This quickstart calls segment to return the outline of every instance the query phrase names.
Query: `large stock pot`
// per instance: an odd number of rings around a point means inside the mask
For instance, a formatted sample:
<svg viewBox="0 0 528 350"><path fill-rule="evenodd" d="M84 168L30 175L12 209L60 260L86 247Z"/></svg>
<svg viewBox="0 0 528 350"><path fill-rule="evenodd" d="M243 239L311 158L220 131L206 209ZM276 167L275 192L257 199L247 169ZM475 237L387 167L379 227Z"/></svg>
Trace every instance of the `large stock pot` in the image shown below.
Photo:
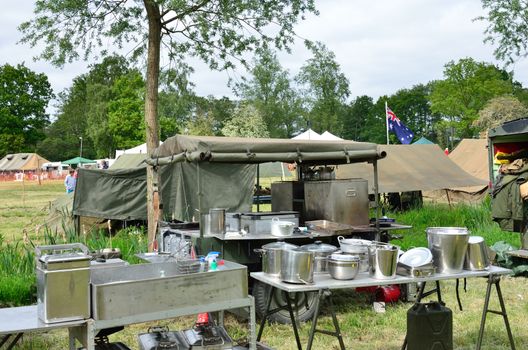
<svg viewBox="0 0 528 350"><path fill-rule="evenodd" d="M261 247L261 249L255 249L255 252L260 253L262 257L262 270L264 273L276 276L279 276L281 269L281 254L282 250L287 250L296 248L299 246L292 244L278 241L267 244Z"/></svg>

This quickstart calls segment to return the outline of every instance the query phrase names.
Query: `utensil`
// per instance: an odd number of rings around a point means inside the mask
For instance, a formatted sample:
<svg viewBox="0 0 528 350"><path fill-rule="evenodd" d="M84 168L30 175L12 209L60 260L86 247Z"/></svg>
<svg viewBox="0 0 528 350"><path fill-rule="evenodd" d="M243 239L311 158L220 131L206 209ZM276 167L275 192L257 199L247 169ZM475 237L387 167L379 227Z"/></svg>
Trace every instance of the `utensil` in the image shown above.
<svg viewBox="0 0 528 350"><path fill-rule="evenodd" d="M271 225L271 234L274 236L281 237L290 236L293 234L293 230L295 226L295 224L291 222L287 221L281 221L278 217L274 217L272 220Z"/></svg>
<svg viewBox="0 0 528 350"><path fill-rule="evenodd" d="M279 276L281 269L281 251L287 249L293 249L298 247L297 245L291 244L284 242L272 242L261 247L261 249L255 249L254 252L261 254L262 258L262 271L267 274L277 276Z"/></svg>
<svg viewBox="0 0 528 350"><path fill-rule="evenodd" d="M477 236L470 236L468 240L468 246L465 258L465 264L464 266L466 270L476 271L485 270L490 266L490 260L488 254L488 249L486 245L483 237Z"/></svg>
<svg viewBox="0 0 528 350"><path fill-rule="evenodd" d="M427 248L423 247L419 247L417 248L413 248L402 254L399 258L399 262L400 262L411 267L416 267L425 265L431 263L433 258L431 251Z"/></svg>
<svg viewBox="0 0 528 350"><path fill-rule="evenodd" d="M469 232L467 228L463 227L431 227L426 229L429 248L433 255L433 263L437 269L437 273L452 274L462 272L469 239Z"/></svg>
<svg viewBox="0 0 528 350"><path fill-rule="evenodd" d="M360 258L357 256L345 254L334 254L336 253L330 255L328 259L328 270L332 278L340 280L348 280L352 279L356 277L359 271L360 267Z"/></svg>
<svg viewBox="0 0 528 350"><path fill-rule="evenodd" d="M332 245L328 244L322 243L322 241L316 241L312 244L309 244L301 246L300 249L313 252L314 254L314 273L322 273L327 272L327 257L338 250L338 248Z"/></svg>
<svg viewBox="0 0 528 350"><path fill-rule="evenodd" d="M397 262L399 247L397 246L386 244L373 243L368 247L370 272L371 278L384 280L395 278L397 267Z"/></svg>
<svg viewBox="0 0 528 350"><path fill-rule="evenodd" d="M291 283L298 283L309 284L313 283L314 261L314 253L309 251L304 250L297 248L293 249L281 250L281 261L280 280Z"/></svg>

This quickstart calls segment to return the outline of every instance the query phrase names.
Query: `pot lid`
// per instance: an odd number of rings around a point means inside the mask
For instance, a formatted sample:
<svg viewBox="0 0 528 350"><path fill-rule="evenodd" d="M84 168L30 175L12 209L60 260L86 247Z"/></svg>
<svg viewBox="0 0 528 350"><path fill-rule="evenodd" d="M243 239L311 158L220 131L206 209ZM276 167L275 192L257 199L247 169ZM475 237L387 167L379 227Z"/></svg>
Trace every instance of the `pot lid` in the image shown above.
<svg viewBox="0 0 528 350"><path fill-rule="evenodd" d="M330 259L332 260L341 261L359 261L360 259L360 257L356 255L346 254L341 253L337 252L330 255Z"/></svg>
<svg viewBox="0 0 528 350"><path fill-rule="evenodd" d="M337 238L340 244L350 245L361 246L368 246L372 244L374 242L367 240L362 239L350 238L346 239L341 236Z"/></svg>
<svg viewBox="0 0 528 350"><path fill-rule="evenodd" d="M262 249L278 250L293 249L299 247L296 245L280 241L275 242L269 243L263 246L262 245Z"/></svg>
<svg viewBox="0 0 528 350"><path fill-rule="evenodd" d="M300 248L303 250L311 251L315 252L332 253L338 250L339 249L335 246L328 244L324 243L321 241L315 241L314 243L301 246Z"/></svg>

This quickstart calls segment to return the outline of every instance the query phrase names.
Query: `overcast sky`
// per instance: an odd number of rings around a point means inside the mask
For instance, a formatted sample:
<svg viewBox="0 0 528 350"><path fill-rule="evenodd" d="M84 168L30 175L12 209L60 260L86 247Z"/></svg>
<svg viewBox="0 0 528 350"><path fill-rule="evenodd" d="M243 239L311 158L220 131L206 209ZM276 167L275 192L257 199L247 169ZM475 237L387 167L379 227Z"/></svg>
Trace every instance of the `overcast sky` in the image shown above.
<svg viewBox="0 0 528 350"><path fill-rule="evenodd" d="M467 57L500 65L492 56L493 47L482 42L485 23L471 21L483 13L480 0L376 0L372 1L348 0L316 0L320 16L310 16L296 27L297 34L301 37L322 42L335 53L337 60L350 83L351 99L364 94L376 98L382 95L390 95L400 89L442 78L444 65L451 60ZM23 62L33 70L47 74L56 93L70 86L72 79L86 71L86 62L81 62L66 65L63 69L54 68L47 62L31 60L39 52L16 42L21 38L16 26L32 17L33 1L24 0L5 7L0 12L0 40L1 64L8 63L15 65ZM228 75L236 78L244 75L244 71L232 72L211 72L205 65L195 62L196 71L192 78L196 86L196 91L199 95L232 96L232 92L227 86ZM281 53L279 57L281 64L295 74L310 55L299 40L291 54ZM515 79L528 86L528 60L522 59L513 67Z"/></svg>

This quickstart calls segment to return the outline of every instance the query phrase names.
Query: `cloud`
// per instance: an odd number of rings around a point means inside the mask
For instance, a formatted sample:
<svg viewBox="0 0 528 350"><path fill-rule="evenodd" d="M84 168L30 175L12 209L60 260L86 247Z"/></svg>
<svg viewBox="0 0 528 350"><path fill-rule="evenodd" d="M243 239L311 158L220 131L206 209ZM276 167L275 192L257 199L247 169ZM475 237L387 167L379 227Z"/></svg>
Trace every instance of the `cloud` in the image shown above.
<svg viewBox="0 0 528 350"><path fill-rule="evenodd" d="M342 70L350 81L351 98L362 95L376 97L393 94L400 89L442 78L444 66L449 61L471 56L476 60L500 64L493 59L493 47L482 43L485 23L471 21L482 13L480 2L473 0L381 0L373 1L351 0L325 0L316 3L320 12L319 16L308 16L306 21L300 22L296 28L299 37L323 42L334 52ZM14 6L4 9L0 14L3 29L0 33L0 50L3 54L4 63L16 64L23 62L34 71L47 73L55 93L69 87L74 77L85 72L88 64L81 62L67 65L61 70L44 61L33 62L32 57L39 53L38 49L31 49L26 45L15 45L21 36L16 28L21 22L30 18L33 8L33 3L23 1ZM211 72L205 64L194 59L195 72L192 77L199 95L232 96L232 91L227 85L229 75L236 79L245 74L243 69L230 72ZM300 39L294 46L292 54L279 53L280 63L294 75L311 55ZM520 60L515 67L515 79L528 86L528 60Z"/></svg>

